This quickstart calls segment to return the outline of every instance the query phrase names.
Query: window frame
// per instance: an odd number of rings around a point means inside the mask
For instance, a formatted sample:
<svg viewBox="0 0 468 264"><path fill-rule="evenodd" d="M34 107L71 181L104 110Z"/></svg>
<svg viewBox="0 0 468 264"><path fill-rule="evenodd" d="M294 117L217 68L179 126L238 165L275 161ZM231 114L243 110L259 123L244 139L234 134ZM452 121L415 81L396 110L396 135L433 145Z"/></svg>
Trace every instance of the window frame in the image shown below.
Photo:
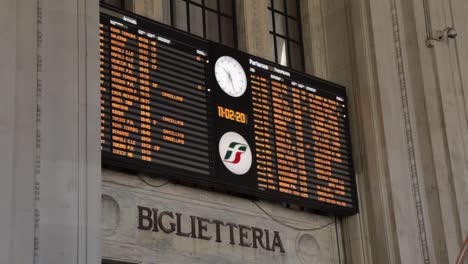
<svg viewBox="0 0 468 264"><path fill-rule="evenodd" d="M116 2L120 2L118 4L114 3L113 3L110 1L102 0L98 1L101 2L111 6L115 8L123 10L127 10L128 9L127 6L126 0L116 0Z"/></svg>
<svg viewBox="0 0 468 264"><path fill-rule="evenodd" d="M101 261L101 264L139 264L136 262L132 262L122 261L118 260L110 259L103 258Z"/></svg>
<svg viewBox="0 0 468 264"><path fill-rule="evenodd" d="M282 39L286 42L287 67L303 72L305 70L304 49L303 41L302 22L300 10L300 0L281 0L283 4L283 12L275 7L275 0L269 0L268 10L270 14L271 23L272 27L269 32L273 39L273 43L274 55L275 62L279 63L279 59L277 37ZM291 47L290 43L294 43L300 47L299 49L301 61L299 67L301 68L296 68L292 66L291 61ZM282 16L285 20L284 24L286 36L277 32L276 24L277 22L275 18L275 14ZM296 21L298 28L298 32L299 38L300 39L296 40L291 37L289 23L290 19ZM296 16L293 16L289 13L287 1L296 1Z"/></svg>
<svg viewBox="0 0 468 264"><path fill-rule="evenodd" d="M203 34L202 36L196 35L206 40L207 38L206 15L207 11L214 13L217 17L218 27L218 41L213 41L227 46L230 45L223 43L223 33L221 23L222 16L232 21L232 36L233 40L232 47L236 49L238 48L237 16L236 11L236 0L231 0L231 15L221 11L221 6L220 2L223 0L216 0L216 9L211 8L205 4L206 0L201 0L201 4L196 2L192 0L169 0L170 4L170 26L177 28L175 25L175 5L174 1L180 1L185 2L186 16L187 30L180 29L188 33L197 35L191 32L190 13L190 5L193 5L202 9L202 20Z"/></svg>

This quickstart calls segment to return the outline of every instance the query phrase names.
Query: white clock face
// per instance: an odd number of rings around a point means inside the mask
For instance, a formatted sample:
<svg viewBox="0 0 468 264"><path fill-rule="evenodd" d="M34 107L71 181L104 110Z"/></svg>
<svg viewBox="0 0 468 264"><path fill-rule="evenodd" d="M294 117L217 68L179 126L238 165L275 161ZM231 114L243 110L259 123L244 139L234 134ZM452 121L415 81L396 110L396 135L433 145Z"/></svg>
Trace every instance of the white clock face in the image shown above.
<svg viewBox="0 0 468 264"><path fill-rule="evenodd" d="M222 90L229 95L233 97L239 97L243 95L246 90L247 84L247 80L246 75L240 63L233 58L229 56L222 56L216 61L215 66L215 76L218 83Z"/></svg>

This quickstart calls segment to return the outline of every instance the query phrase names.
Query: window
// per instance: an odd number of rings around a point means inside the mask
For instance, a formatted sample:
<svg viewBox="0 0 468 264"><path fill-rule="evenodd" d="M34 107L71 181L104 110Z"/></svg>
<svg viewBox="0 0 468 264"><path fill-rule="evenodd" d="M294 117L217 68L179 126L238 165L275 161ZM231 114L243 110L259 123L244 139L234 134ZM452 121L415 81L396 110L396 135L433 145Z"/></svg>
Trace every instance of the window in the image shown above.
<svg viewBox="0 0 468 264"><path fill-rule="evenodd" d="M125 0L103 0L99 1L113 6L120 9L125 9Z"/></svg>
<svg viewBox="0 0 468 264"><path fill-rule="evenodd" d="M302 36L299 0L269 0L269 4L268 9L271 15L269 29L273 39L274 47L274 57L276 62L282 65L290 67L296 70L304 71L303 51Z"/></svg>
<svg viewBox="0 0 468 264"><path fill-rule="evenodd" d="M179 29L186 31L204 38L210 40L224 44L231 47L237 47L235 4L235 0L171 0L170 4L171 12L171 25Z"/></svg>
<svg viewBox="0 0 468 264"><path fill-rule="evenodd" d="M133 262L132 263L128 262L125 262L113 260L109 260L103 259L102 262L102 264L138 264Z"/></svg>

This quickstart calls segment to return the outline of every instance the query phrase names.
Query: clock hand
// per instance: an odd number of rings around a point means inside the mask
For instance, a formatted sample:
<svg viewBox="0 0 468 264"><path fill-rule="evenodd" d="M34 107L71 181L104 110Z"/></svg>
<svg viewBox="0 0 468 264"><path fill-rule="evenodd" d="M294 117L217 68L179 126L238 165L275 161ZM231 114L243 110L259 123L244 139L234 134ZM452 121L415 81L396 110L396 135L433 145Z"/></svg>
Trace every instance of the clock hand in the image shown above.
<svg viewBox="0 0 468 264"><path fill-rule="evenodd" d="M234 92L236 90L233 84L233 82L230 72L228 71L223 67L223 69L226 73L228 76L230 80L231 86Z"/></svg>
<svg viewBox="0 0 468 264"><path fill-rule="evenodd" d="M226 71L226 68L223 67L223 69L225 72L230 78L231 80L230 73L227 69Z"/></svg>
<svg viewBox="0 0 468 264"><path fill-rule="evenodd" d="M235 87L234 86L233 81L230 75L228 75L230 80L231 86L234 92L235 91L236 91Z"/></svg>

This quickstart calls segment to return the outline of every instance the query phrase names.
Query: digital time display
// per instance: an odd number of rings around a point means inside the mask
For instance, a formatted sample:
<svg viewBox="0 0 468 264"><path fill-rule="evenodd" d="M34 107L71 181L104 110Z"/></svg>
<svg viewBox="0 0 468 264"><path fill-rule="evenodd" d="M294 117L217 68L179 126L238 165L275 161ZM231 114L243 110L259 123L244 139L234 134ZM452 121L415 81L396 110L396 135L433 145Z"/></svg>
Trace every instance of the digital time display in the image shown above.
<svg viewBox="0 0 468 264"><path fill-rule="evenodd" d="M219 106L217 107L218 111L218 116L223 118L237 122L244 124L247 124L248 122L247 116L245 113L238 111L233 110L225 107Z"/></svg>
<svg viewBox="0 0 468 264"><path fill-rule="evenodd" d="M196 184L245 196L293 204L327 214L350 215L358 211L357 197L352 160L346 95L344 87L284 67L269 61L182 32L150 20L102 4L100 22L100 66L102 162L104 166L161 176L184 183Z"/></svg>

